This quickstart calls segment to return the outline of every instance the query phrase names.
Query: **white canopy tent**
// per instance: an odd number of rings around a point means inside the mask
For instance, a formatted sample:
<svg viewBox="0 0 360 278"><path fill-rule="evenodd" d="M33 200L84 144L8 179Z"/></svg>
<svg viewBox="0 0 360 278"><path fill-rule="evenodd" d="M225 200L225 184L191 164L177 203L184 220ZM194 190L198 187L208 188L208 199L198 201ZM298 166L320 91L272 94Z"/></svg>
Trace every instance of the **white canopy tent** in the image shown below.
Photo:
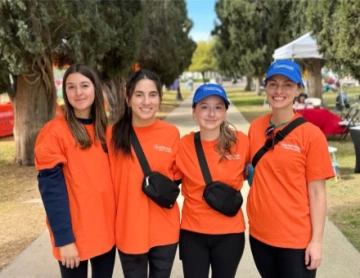
<svg viewBox="0 0 360 278"><path fill-rule="evenodd" d="M311 58L322 59L323 55L318 52L318 48L316 40L310 36L310 32L309 32L295 40L275 50L273 57L275 60L288 59L294 59Z"/></svg>
<svg viewBox="0 0 360 278"><path fill-rule="evenodd" d="M310 92L310 96L315 97L321 98L322 90L321 72L323 55L318 52L318 48L316 39L312 38L309 32L293 41L275 50L273 56L274 60L289 59L293 60L300 59L304 62L309 73L309 88L307 87L305 88L307 93Z"/></svg>

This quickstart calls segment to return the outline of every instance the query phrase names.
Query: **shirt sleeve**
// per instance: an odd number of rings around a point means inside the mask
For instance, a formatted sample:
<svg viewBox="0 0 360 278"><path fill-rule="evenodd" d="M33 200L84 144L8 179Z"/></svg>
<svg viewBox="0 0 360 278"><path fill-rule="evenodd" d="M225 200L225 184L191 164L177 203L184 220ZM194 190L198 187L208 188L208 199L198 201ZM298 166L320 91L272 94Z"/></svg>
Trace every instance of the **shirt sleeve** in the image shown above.
<svg viewBox="0 0 360 278"><path fill-rule="evenodd" d="M55 128L51 126L47 125L40 131L36 141L34 150L35 154L35 166L38 171L45 169L50 169L54 168L57 164L61 164L65 165L67 164L67 160L65 156L65 150L63 144L61 144L61 140L57 134L53 132Z"/></svg>
<svg viewBox="0 0 360 278"><path fill-rule="evenodd" d="M64 175L62 168L62 164L57 164L54 168L48 169L40 170L38 176L38 184L41 195L50 227L53 233L56 247L60 247L71 243L75 241L75 239L72 228L69 204L69 200Z"/></svg>

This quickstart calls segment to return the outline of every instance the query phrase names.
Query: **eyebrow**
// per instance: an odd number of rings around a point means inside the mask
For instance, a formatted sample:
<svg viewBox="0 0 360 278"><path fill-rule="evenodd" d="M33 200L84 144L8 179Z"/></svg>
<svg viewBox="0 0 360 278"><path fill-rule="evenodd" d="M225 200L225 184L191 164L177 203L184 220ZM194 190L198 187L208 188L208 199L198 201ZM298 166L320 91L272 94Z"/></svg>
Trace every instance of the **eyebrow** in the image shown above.
<svg viewBox="0 0 360 278"><path fill-rule="evenodd" d="M135 90L137 91L134 91L134 93L140 93L144 94L144 91L139 90ZM159 92L154 90L155 91L151 91L148 93L155 93L159 94Z"/></svg>
<svg viewBox="0 0 360 278"><path fill-rule="evenodd" d="M89 81L83 81L79 84L84 84L84 83L88 84L92 83ZM70 82L68 83L66 83L66 85L70 85L71 84L72 85L76 83Z"/></svg>
<svg viewBox="0 0 360 278"><path fill-rule="evenodd" d="M268 81L270 81L278 83L275 79L269 78ZM283 82L291 82L295 83L295 82L289 79L287 79Z"/></svg>
<svg viewBox="0 0 360 278"><path fill-rule="evenodd" d="M219 102L214 105L225 105L225 103L221 102ZM207 105L210 103L204 102L200 102L200 106L202 104L207 104Z"/></svg>

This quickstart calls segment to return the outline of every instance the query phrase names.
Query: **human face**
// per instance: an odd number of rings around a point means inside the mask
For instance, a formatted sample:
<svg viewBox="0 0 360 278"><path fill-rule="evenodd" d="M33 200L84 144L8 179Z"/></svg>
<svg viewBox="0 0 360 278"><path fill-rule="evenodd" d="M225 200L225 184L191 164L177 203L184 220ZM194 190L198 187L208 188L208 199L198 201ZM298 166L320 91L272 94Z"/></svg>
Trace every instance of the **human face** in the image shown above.
<svg viewBox="0 0 360 278"><path fill-rule="evenodd" d="M267 81L265 89L267 96L268 102L273 109L282 109L287 108L292 109L293 102L295 98L299 95L301 91L297 84L286 77L282 75L277 75L270 77Z"/></svg>
<svg viewBox="0 0 360 278"><path fill-rule="evenodd" d="M95 95L95 90L93 85L90 79L80 73L73 73L67 76L66 83L66 94L70 104L73 108L76 117L80 118L84 118L86 119L90 117L91 107L94 101Z"/></svg>
<svg viewBox="0 0 360 278"><path fill-rule="evenodd" d="M193 110L193 117L198 123L201 130L216 130L220 128L220 126L224 121L226 117L227 112L226 107L224 101L221 97L217 96L209 96L198 102Z"/></svg>
<svg viewBox="0 0 360 278"><path fill-rule="evenodd" d="M160 104L160 95L155 84L152 80L147 79L143 79L138 81L130 98L131 99L127 99L128 106L132 108L132 122L134 126L144 126L151 125L155 120L155 113L159 110Z"/></svg>

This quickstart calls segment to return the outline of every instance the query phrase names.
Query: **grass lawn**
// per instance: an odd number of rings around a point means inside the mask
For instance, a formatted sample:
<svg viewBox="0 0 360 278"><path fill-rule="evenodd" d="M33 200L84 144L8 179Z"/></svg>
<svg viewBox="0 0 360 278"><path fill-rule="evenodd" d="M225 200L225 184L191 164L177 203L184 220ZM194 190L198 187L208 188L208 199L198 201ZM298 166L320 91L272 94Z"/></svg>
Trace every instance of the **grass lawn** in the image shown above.
<svg viewBox="0 0 360 278"><path fill-rule="evenodd" d="M13 136L0 138L0 176L1 180L0 195L0 271L8 264L46 229L45 220L45 214L38 190L36 177L37 173L33 166L23 167L17 166L13 164L15 150L15 146ZM157 117L163 119L170 112L180 104L180 101L176 101L176 91L166 91L163 96L163 100L159 111ZM186 90L182 90L182 97L185 99L191 92Z"/></svg>
<svg viewBox="0 0 360 278"><path fill-rule="evenodd" d="M339 141L335 138L328 137L328 144L337 148L336 157L340 165L341 178L336 183L334 179L327 181L328 211L328 217L343 233L354 246L360 251L360 174L354 174L355 160L354 146L350 135L343 141ZM240 89L227 89L228 96L245 118L250 122L254 119L271 111L269 107L263 105L265 96L258 96L253 92L245 92ZM333 111L335 107L335 101L337 93L333 92L327 92L323 98L327 105L328 109ZM349 87L344 88L353 102L357 100L360 93L360 87Z"/></svg>

